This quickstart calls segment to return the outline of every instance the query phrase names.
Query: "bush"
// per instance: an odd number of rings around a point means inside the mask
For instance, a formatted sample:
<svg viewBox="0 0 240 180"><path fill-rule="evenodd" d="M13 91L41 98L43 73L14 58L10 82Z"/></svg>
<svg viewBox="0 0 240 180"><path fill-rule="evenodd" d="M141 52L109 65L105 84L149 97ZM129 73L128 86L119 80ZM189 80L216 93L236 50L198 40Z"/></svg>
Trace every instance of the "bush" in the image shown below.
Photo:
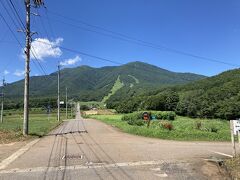
<svg viewBox="0 0 240 180"><path fill-rule="evenodd" d="M143 126L144 125L144 121L141 119L130 119L132 120L128 120L127 123L130 125Z"/></svg>
<svg viewBox="0 0 240 180"><path fill-rule="evenodd" d="M159 111L157 112L152 112L152 115L156 115L154 116L158 119L165 120L175 120L176 115L175 112L171 111Z"/></svg>
<svg viewBox="0 0 240 180"><path fill-rule="evenodd" d="M125 121L133 120L142 119L142 113L138 112L134 112L136 113L127 114L122 117L122 120Z"/></svg>
<svg viewBox="0 0 240 180"><path fill-rule="evenodd" d="M161 123L161 128L162 126L165 130L166 129L170 131L173 130L173 125L171 123L167 122L161 122L160 125Z"/></svg>
<svg viewBox="0 0 240 180"><path fill-rule="evenodd" d="M196 123L195 121L195 129L200 130L201 130L202 126L202 122L201 121L197 121Z"/></svg>
<svg viewBox="0 0 240 180"><path fill-rule="evenodd" d="M157 118L155 119L162 120L175 120L176 114L175 112L171 111L147 111L151 116L155 116ZM147 112L145 111L139 111L137 112L136 112L129 114L124 115L122 118L123 121L127 121L131 119L142 119L142 116L144 112Z"/></svg>
<svg viewBox="0 0 240 180"><path fill-rule="evenodd" d="M209 129L210 133L211 132L217 133L218 132L218 128L217 128L213 126L212 125Z"/></svg>
<svg viewBox="0 0 240 180"><path fill-rule="evenodd" d="M128 121L126 122L130 125L135 125L140 126L144 125L144 121L142 119L142 114L138 112L134 112L136 113L127 114L122 117L122 121Z"/></svg>
<svg viewBox="0 0 240 180"><path fill-rule="evenodd" d="M91 109L89 106L85 105L81 105L81 110L86 111Z"/></svg>

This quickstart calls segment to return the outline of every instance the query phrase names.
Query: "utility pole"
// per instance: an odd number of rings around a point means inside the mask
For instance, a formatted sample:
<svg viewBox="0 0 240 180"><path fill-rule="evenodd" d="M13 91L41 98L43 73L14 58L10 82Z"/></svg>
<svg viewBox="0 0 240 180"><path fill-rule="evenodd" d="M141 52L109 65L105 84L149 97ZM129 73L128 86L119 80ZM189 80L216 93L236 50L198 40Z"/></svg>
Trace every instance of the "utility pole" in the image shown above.
<svg viewBox="0 0 240 180"><path fill-rule="evenodd" d="M30 60L31 42L31 36L35 33L31 33L30 29L31 5L31 0L24 0L26 12L26 28L24 32L26 36L25 40L25 44L26 42L24 53L25 51L25 73L24 92L24 112L23 129L23 135L28 135L29 127L29 83L30 65ZM34 5L35 3L35 8L37 8L41 6L42 5L44 6L43 0L33 0Z"/></svg>
<svg viewBox="0 0 240 180"><path fill-rule="evenodd" d="M24 113L23 130L23 135L28 135L29 123L29 80L30 66L29 68L30 60L30 49L31 47L30 42L31 38L30 23L30 10L31 6L30 4L30 0L25 0L26 16L26 29L25 31L26 35L25 58L25 75L24 92Z"/></svg>
<svg viewBox="0 0 240 180"><path fill-rule="evenodd" d="M58 65L58 102L57 100L58 106L58 113L57 118L59 122L60 120L60 62Z"/></svg>
<svg viewBox="0 0 240 180"><path fill-rule="evenodd" d="M66 121L68 118L68 88L66 86Z"/></svg>
<svg viewBox="0 0 240 180"><path fill-rule="evenodd" d="M71 101L71 118L73 118L73 108L72 110L73 103Z"/></svg>
<svg viewBox="0 0 240 180"><path fill-rule="evenodd" d="M2 86L2 90L1 97L2 95L1 109L1 123L3 123L3 116L4 102L4 88L5 84L5 80L3 77Z"/></svg>

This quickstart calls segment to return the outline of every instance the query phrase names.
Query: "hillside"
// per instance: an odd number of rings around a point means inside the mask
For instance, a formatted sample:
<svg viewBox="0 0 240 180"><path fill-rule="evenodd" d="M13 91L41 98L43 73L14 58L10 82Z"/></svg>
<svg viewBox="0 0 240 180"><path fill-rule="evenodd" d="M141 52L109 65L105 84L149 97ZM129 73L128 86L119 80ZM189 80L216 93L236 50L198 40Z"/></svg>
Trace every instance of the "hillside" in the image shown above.
<svg viewBox="0 0 240 180"><path fill-rule="evenodd" d="M161 87L170 85L183 84L200 79L205 78L204 76L188 73L177 73L173 72L148 64L140 62L133 62L120 66L113 66L98 68L94 68L87 66L82 66L74 68L66 68L61 70L61 74L60 85L61 92L65 92L65 87L68 87L69 94L70 98L74 98L78 99L82 101L101 101L105 97L104 101L108 99L111 95L115 95L111 91L119 77L120 83L125 85L119 89L127 88L138 89L137 87L141 87L142 89L149 88ZM56 97L57 91L57 72L56 72L46 76L39 76L31 77L30 82L30 96L35 98L40 97ZM6 88L7 96L14 98L18 98L23 96L23 80L8 85ZM64 98L64 93L62 95Z"/></svg>
<svg viewBox="0 0 240 180"><path fill-rule="evenodd" d="M128 109L142 109L165 110L172 110L176 111L180 115L185 115L193 117L207 117L211 118L234 119L240 117L240 69L233 70L227 71L215 76L207 78L194 82L189 83L184 85L179 85L171 87L165 88L159 88L158 90L150 91L141 95L142 96L133 97ZM115 106L111 108L116 108L120 110L124 110L122 104L126 106L126 102L130 100L129 99L118 104L111 104L116 101L116 96L108 101L108 105Z"/></svg>

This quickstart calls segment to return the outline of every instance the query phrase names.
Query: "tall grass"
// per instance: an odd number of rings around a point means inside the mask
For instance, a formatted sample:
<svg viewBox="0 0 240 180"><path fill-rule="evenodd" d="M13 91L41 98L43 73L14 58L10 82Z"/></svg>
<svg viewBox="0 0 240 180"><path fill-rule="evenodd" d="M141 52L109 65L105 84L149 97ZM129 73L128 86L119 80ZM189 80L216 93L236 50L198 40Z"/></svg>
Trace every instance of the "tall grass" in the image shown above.
<svg viewBox="0 0 240 180"><path fill-rule="evenodd" d="M173 130L170 131L161 127L160 121L152 121L149 129L146 125L142 126L134 126L130 125L126 122L121 120L122 115L91 115L90 118L97 119L110 125L112 125L120 129L124 132L137 135L156 138L174 140L200 141L230 141L230 137L229 122L227 121L214 119L194 119L186 117L177 116L174 121L169 121L173 126ZM197 128L196 122L201 122L201 129ZM211 131L212 127L213 128L217 129L216 133Z"/></svg>

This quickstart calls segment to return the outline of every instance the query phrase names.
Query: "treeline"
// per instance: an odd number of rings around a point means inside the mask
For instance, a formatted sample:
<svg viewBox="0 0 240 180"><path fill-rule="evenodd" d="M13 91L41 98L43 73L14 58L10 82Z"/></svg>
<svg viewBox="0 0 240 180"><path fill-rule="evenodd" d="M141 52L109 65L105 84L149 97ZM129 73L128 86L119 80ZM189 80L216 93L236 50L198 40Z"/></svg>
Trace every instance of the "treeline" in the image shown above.
<svg viewBox="0 0 240 180"><path fill-rule="evenodd" d="M240 69L228 71L219 75L192 83L185 85L171 87L157 90L149 92L144 92L136 94L131 89L123 91L111 98L107 102L107 107L115 109L121 113L128 113L139 110L147 110L170 111L175 111L179 115L193 117L210 118L233 119L240 118Z"/></svg>
<svg viewBox="0 0 240 180"><path fill-rule="evenodd" d="M55 98L30 98L29 108L42 108L43 110L48 108L55 109L57 108L57 99ZM15 99L6 98L4 102L4 109L23 109L24 106L23 99L17 98L19 99L13 98ZM66 106L64 105L60 105L64 107ZM70 107L71 105L69 104L68 106Z"/></svg>

